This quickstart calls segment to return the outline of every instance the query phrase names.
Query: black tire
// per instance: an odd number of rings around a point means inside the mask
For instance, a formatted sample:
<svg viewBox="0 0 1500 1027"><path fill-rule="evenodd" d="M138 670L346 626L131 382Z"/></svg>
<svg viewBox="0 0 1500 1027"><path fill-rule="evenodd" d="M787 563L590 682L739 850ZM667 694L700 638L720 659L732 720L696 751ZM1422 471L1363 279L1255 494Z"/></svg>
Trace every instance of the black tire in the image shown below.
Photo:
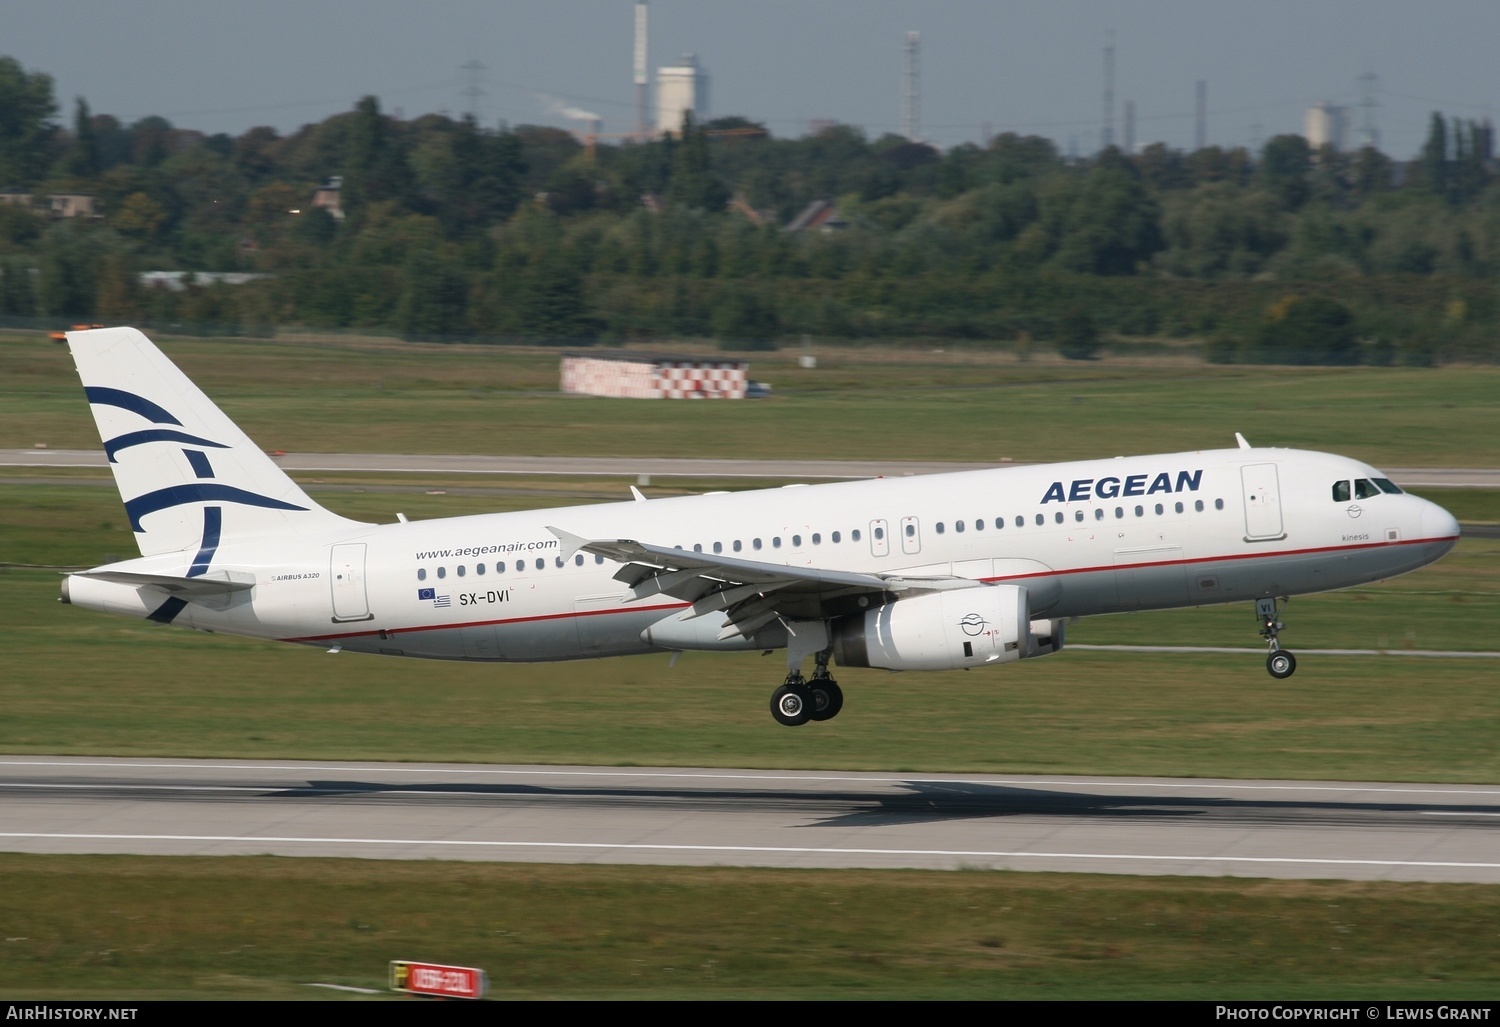
<svg viewBox="0 0 1500 1027"><path fill-rule="evenodd" d="M809 682L812 698L810 719L818 722L830 720L838 714L842 708L844 700L841 688L832 678L817 680Z"/></svg>
<svg viewBox="0 0 1500 1027"><path fill-rule="evenodd" d="M811 718L813 709L813 699L810 691L806 685L783 684L773 694L770 705L772 716L781 725L794 727L803 725Z"/></svg>
<svg viewBox="0 0 1500 1027"><path fill-rule="evenodd" d="M1277 650L1269 655L1266 663L1267 669L1272 677L1280 680L1291 677L1296 669L1296 658L1291 652L1284 650Z"/></svg>

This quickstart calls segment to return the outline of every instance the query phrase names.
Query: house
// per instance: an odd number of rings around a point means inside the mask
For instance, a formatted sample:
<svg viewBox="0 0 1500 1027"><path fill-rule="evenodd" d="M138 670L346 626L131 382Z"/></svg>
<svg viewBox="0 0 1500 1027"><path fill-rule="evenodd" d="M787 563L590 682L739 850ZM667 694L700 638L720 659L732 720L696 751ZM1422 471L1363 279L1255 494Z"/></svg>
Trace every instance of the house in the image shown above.
<svg viewBox="0 0 1500 1027"><path fill-rule="evenodd" d="M315 191L311 202L313 207L325 209L337 220L342 220L345 215L341 203L342 176L333 176Z"/></svg>
<svg viewBox="0 0 1500 1027"><path fill-rule="evenodd" d="M102 203L92 194L60 193L43 196L12 190L0 191L0 203L27 207L36 210L44 210L56 219L73 218L96 219L102 218Z"/></svg>

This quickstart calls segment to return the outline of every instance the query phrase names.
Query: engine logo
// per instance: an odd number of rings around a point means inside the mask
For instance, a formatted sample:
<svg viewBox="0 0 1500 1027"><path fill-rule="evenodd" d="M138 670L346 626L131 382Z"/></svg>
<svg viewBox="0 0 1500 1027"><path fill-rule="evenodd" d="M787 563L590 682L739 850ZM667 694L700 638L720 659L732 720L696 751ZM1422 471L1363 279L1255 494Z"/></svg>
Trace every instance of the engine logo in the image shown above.
<svg viewBox="0 0 1500 1027"><path fill-rule="evenodd" d="M982 634L988 622L977 612L971 612L963 617L959 623L963 631L970 636L977 636Z"/></svg>

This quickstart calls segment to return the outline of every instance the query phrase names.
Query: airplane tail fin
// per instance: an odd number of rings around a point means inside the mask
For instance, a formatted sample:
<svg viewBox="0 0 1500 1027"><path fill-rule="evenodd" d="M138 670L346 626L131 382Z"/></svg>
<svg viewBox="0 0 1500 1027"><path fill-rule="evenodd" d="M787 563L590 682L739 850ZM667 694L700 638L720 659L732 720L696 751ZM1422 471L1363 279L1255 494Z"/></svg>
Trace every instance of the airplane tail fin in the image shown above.
<svg viewBox="0 0 1500 1027"><path fill-rule="evenodd" d="M68 343L142 556L150 556L198 548L188 576L203 573L221 541L307 532L356 524L317 505L142 333L134 328L119 327L67 333Z"/></svg>

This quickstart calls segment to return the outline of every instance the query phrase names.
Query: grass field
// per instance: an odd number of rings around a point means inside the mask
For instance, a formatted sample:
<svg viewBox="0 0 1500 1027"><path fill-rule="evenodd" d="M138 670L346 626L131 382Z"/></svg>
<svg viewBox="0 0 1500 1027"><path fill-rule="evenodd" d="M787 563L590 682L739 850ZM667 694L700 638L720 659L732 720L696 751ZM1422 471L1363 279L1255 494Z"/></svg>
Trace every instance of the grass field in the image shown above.
<svg viewBox="0 0 1500 1027"><path fill-rule="evenodd" d="M387 959L424 958L486 966L499 994L519 997L1228 998L1500 996L1500 888L976 873L754 871L269 859L0 856L0 996L318 997L308 980L380 988ZM779 658L688 654L671 670L664 656L561 665L485 666L380 659L200 634L58 606L56 571L133 555L133 544L114 488L89 471L0 474L0 752L677 765L1477 782L1500 782L1500 661L1305 655L1297 677L1280 683L1265 674L1251 612L1243 606L1098 618L1071 627L1069 642L1245 646L1244 655L1069 652L990 673L956 675L843 672L848 707L837 722L788 731L771 722L765 703L784 666ZM1185 362L1026 364L965 354L830 353L813 373L757 355L755 376L777 383L776 400L735 404L639 404L554 397L557 354L389 345L309 345L180 341L167 348L267 448L326 451L888 456L961 459L1053 459L1231 444L1235 429L1259 443L1339 450L1382 465L1497 465L1500 369L1219 369ZM1500 650L1500 540L1467 537L1445 561L1393 582L1293 602L1284 639L1290 648ZM467 480L454 484L415 476L344 476L308 486L337 512L382 522L620 497L619 481ZM31 338L0 337L0 447L99 445L64 351ZM1480 491L1432 493L1466 522L1500 522L1500 494Z"/></svg>
<svg viewBox="0 0 1500 1027"><path fill-rule="evenodd" d="M0 945L0 994L31 998L349 998L307 984L383 989L389 959L419 959L486 968L493 998L1007 999L1500 999L1500 888L1456 885L1179 879L971 872L796 871L251 858L157 858L0 855L0 914L7 938Z"/></svg>
<svg viewBox="0 0 1500 1027"><path fill-rule="evenodd" d="M776 385L775 399L727 404L558 398L556 352L391 344L311 346L261 342L172 340L163 349L267 450L559 455L760 457L785 454L861 458L1039 461L1230 447L1236 430L1257 444L1329 450L1388 466L1493 466L1500 432L1500 368L1272 368L1206 365L1178 358L1122 362L1023 362L961 350L950 353L840 350L823 353L817 370L798 369L791 354L754 354L751 373ZM0 447L82 448L99 444L66 351L35 336L0 335Z"/></svg>

